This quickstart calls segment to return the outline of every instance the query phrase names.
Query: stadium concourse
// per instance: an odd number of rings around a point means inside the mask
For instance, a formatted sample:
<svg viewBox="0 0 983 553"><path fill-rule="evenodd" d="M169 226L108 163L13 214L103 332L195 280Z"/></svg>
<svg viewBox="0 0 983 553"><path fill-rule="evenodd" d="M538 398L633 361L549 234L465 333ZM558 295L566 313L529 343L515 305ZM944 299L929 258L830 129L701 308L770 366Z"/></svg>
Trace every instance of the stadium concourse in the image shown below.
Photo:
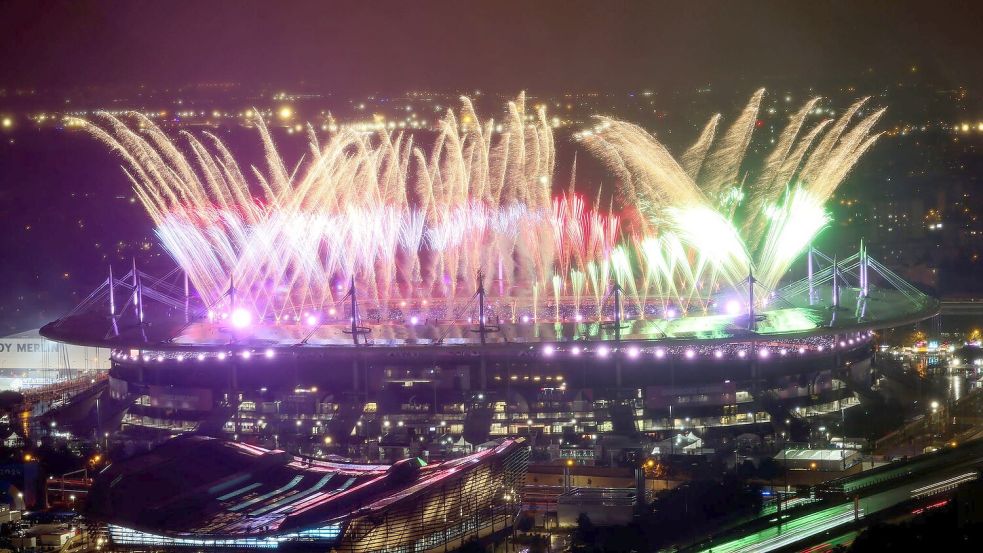
<svg viewBox="0 0 983 553"><path fill-rule="evenodd" d="M370 465L297 457L284 452L198 436L183 436L168 441L150 452L113 464L99 475L89 497L86 516L107 526L109 550L185 547L192 550L277 549L351 552L372 551L442 551L458 547L462 542L510 529L520 504L517 497L524 481L528 450L522 439L494 442L473 454L439 464L428 464L420 458L407 458L392 465Z"/></svg>

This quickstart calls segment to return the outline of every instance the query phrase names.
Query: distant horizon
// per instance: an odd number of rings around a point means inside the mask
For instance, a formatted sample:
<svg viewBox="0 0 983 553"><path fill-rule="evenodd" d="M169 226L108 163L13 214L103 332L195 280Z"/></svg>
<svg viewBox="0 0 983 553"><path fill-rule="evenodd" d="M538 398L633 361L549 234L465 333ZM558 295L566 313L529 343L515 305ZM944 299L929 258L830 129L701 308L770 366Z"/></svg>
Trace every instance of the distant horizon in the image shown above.
<svg viewBox="0 0 983 553"><path fill-rule="evenodd" d="M491 4L440 1L367 5L361 2L165 2L7 2L0 20L0 71L6 86L55 86L213 82L270 83L306 83L343 94L421 89L454 90L630 90L646 86L691 87L709 83L725 86L781 79L809 81L822 88L871 73L892 78L912 69L930 79L978 88L983 75L974 69L981 7L978 3L951 2L942 7L915 1L791 3L770 1L677 3L665 2L498 2Z"/></svg>

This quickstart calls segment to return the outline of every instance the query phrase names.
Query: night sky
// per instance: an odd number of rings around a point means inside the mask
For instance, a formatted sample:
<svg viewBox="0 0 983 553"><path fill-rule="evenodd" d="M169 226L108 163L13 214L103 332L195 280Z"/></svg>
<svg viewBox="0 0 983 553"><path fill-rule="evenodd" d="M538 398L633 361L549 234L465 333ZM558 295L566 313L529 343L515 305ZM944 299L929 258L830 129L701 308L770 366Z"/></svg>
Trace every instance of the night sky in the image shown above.
<svg viewBox="0 0 983 553"><path fill-rule="evenodd" d="M788 81L818 86L841 85L872 71L889 76L915 66L938 81L974 86L983 78L979 60L981 8L980 2L648 2L257 2L240 0L228 2L7 2L0 7L0 85L65 86L145 83L163 87L205 81L233 81L247 85L304 83L335 93L398 92L412 89L445 90L623 90L635 87L739 86L743 90L762 83Z"/></svg>
<svg viewBox="0 0 983 553"><path fill-rule="evenodd" d="M172 264L156 243L149 217L135 204L118 159L90 137L29 122L31 112L79 109L172 109L188 89L223 111L267 106L273 93L287 91L317 98L301 107L352 116L350 104L377 95L381 102L411 91L453 94L487 92L490 99L478 108L494 116L503 99L523 90L540 99L554 99L566 93L597 92L607 96L596 111L626 118L664 135L671 147L687 142L714 110L733 116L756 88L765 86L773 98L822 95L837 109L864 95L876 96L872 105L889 107L883 130L928 126L926 133L885 141L860 168L861 196L882 197L874 183L890 183L901 197L922 191L931 207L949 186L975 189L983 137L983 65L980 61L983 2L778 2L748 1L682 2L514 2L510 1L294 2L237 0L225 2L98 2L0 1L0 117L11 122L9 129L0 128L0 282L0 335L38 326L64 313L98 284L110 262L126 264L136 254L146 263ZM256 135L225 128L223 135L245 159ZM983 265L961 266L944 274L966 275L966 283L983 282ZM954 138L943 128L952 123L979 125L979 133ZM983 246L953 253L953 263L983 258ZM561 136L560 176L569 173L570 140ZM578 185L591 185L589 158L580 157ZM655 91L651 106L637 102L639 90ZM291 141L281 134L277 141L292 160ZM955 292L983 294L983 284L969 291L960 283ZM215 83L239 86L196 87Z"/></svg>

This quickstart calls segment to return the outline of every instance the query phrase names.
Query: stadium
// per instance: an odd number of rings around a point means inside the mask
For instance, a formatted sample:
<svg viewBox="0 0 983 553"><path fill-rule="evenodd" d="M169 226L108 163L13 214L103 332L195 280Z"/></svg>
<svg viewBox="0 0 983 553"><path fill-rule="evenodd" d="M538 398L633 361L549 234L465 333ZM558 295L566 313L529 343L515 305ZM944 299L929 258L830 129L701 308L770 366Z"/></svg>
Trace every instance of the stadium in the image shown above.
<svg viewBox="0 0 983 553"><path fill-rule="evenodd" d="M322 447L326 438L339 447L368 441L403 446L395 456L465 438L473 445L491 438L539 433L560 441L566 433L594 435L614 430L616 405L633 405L635 427L646 432L686 427L738 426L769 422L778 412L828 413L852 404L855 384L868 382L874 330L913 322L935 314L938 303L912 289L860 288L837 284L838 307L832 307L833 285L813 285L813 305L809 305L809 282L790 285L775 297L801 299L801 305L779 305L756 313L722 314L677 314L675 318L626 319L587 323L572 321L546 323L496 318L492 322L427 322L429 310L407 310L407 316L353 329L349 310L319 324L285 323L239 328L227 320L184 323L183 299L154 294L165 301L146 304L141 325L134 314L116 319L119 334L105 339L109 318L90 312L72 316L42 329L50 339L112 347L111 393L118 401L133 401L124 422L132 427L177 432L202 429L207 423L230 437ZM858 269L848 264L837 270L849 275ZM826 280L832 281L832 265L825 270Z"/></svg>
<svg viewBox="0 0 983 553"><path fill-rule="evenodd" d="M554 195L554 137L543 108L527 115L524 95L511 103L503 123L482 123L466 98L460 114L448 113L435 144L427 151L407 137L340 131L323 143L312 133L310 162L289 173L260 117L256 122L266 153L267 171L241 169L217 137L189 138L183 149L150 121L135 114L135 125L108 115L86 127L118 154L177 269L163 276L148 275L134 261L125 274L109 269L106 281L72 312L41 329L47 339L112 349L109 396L122 412L122 430L136 436L191 431L315 455L336 452L368 458L443 457L500 437L531 436L539 446L589 449L603 434L719 428L735 433L800 417L836 412L857 404L856 390L869 385L874 331L922 320L939 312L937 304L859 248L852 256L827 256L811 245L831 220L823 205L877 135L870 133L881 113L858 101L835 120L809 121L817 98L794 113L757 170L745 161L763 92L759 90L732 126L718 133L719 115L710 120L695 143L676 159L659 141L635 125L606 118L574 137L618 177L621 212L584 199L570 181L568 192Z"/></svg>

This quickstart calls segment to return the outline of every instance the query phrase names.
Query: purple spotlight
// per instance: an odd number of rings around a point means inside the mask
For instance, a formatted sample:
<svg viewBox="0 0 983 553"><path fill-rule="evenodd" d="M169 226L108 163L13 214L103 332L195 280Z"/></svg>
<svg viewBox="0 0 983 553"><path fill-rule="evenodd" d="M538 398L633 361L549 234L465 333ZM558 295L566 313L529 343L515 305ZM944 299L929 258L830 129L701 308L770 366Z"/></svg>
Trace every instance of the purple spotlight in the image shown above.
<svg viewBox="0 0 983 553"><path fill-rule="evenodd" d="M197 360L200 361L204 361L205 359L205 354L201 353L200 352L197 356Z"/></svg>
<svg viewBox="0 0 983 553"><path fill-rule="evenodd" d="M547 357L551 357L553 355L554 351L554 347L551 345L547 345L543 347L542 351L543 355Z"/></svg>
<svg viewBox="0 0 983 553"><path fill-rule="evenodd" d="M630 346L627 351L627 354L629 358L634 359L638 358L640 352L639 348L635 346Z"/></svg>
<svg viewBox="0 0 983 553"><path fill-rule="evenodd" d="M529 321L530 320L528 315L523 315L521 318L522 322L524 323L528 323Z"/></svg>
<svg viewBox="0 0 983 553"><path fill-rule="evenodd" d="M725 307L726 313L731 316L735 316L739 314L741 310L741 305L737 300L731 299L726 302Z"/></svg>
<svg viewBox="0 0 983 553"><path fill-rule="evenodd" d="M248 327L252 321L252 316L250 312L244 308L240 307L233 310L230 319L230 321L233 327L240 329Z"/></svg>
<svg viewBox="0 0 983 553"><path fill-rule="evenodd" d="M723 356L723 352L720 350L716 350L714 353L714 357L717 359L721 359Z"/></svg>
<svg viewBox="0 0 983 553"><path fill-rule="evenodd" d="M574 319L575 317L575 321L579 322L583 320L583 318L581 314L580 313L576 313Z"/></svg>
<svg viewBox="0 0 983 553"><path fill-rule="evenodd" d="M821 352L824 351L824 346L820 345L817 347L817 351Z"/></svg>
<svg viewBox="0 0 983 553"><path fill-rule="evenodd" d="M655 356L658 360L664 358L666 353L664 349L658 347L655 351Z"/></svg>
<svg viewBox="0 0 983 553"><path fill-rule="evenodd" d="M265 357L269 359L273 358L275 354L274 350L272 348L268 348L265 352Z"/></svg>
<svg viewBox="0 0 983 553"><path fill-rule="evenodd" d="M183 354L179 354L176 358L177 361L179 362L183 362L184 358L185 358Z"/></svg>
<svg viewBox="0 0 983 553"><path fill-rule="evenodd" d="M687 349L685 352L685 357L688 359L693 359L696 355L695 351L691 349Z"/></svg>
<svg viewBox="0 0 983 553"><path fill-rule="evenodd" d="M675 309L671 308L670 308L665 311L665 316L667 319L671 319L675 318L677 314Z"/></svg>
<svg viewBox="0 0 983 553"><path fill-rule="evenodd" d="M307 316L306 321L307 325L310 326L316 326L318 323L318 318L314 315L312 314Z"/></svg>
<svg viewBox="0 0 983 553"><path fill-rule="evenodd" d="M764 358L768 358L770 354L770 352L766 349L763 348L759 350L759 357Z"/></svg>
<svg viewBox="0 0 983 553"><path fill-rule="evenodd" d="M581 351L579 347L577 346L573 346L575 347L571 348L571 355L575 356L579 356L579 355Z"/></svg>
<svg viewBox="0 0 983 553"><path fill-rule="evenodd" d="M601 345L597 350L597 354L598 356L603 358L607 357L610 352L609 348L606 346Z"/></svg>
<svg viewBox="0 0 983 553"><path fill-rule="evenodd" d="M746 351L742 350L741 349L738 353L738 356L741 358L745 358L746 356Z"/></svg>
<svg viewBox="0 0 983 553"><path fill-rule="evenodd" d="M804 347L799 347L798 349L798 353L801 354L805 354L806 350L806 348Z"/></svg>
<svg viewBox="0 0 983 553"><path fill-rule="evenodd" d="M840 347L842 347L846 346L846 343L844 341L840 341L839 344Z"/></svg>
<svg viewBox="0 0 983 553"><path fill-rule="evenodd" d="M224 361L226 357L226 353L224 352L220 352L217 356L218 360L220 361Z"/></svg>
<svg viewBox="0 0 983 553"><path fill-rule="evenodd" d="M247 350L245 351L243 351L241 355L243 359L247 359L248 360L251 356L251 352Z"/></svg>
<svg viewBox="0 0 983 553"><path fill-rule="evenodd" d="M787 355L788 351L787 349L783 348L780 351L780 355L785 356Z"/></svg>
<svg viewBox="0 0 983 553"><path fill-rule="evenodd" d="M415 325L419 323L418 317L414 315L410 319L410 323L411 325Z"/></svg>

